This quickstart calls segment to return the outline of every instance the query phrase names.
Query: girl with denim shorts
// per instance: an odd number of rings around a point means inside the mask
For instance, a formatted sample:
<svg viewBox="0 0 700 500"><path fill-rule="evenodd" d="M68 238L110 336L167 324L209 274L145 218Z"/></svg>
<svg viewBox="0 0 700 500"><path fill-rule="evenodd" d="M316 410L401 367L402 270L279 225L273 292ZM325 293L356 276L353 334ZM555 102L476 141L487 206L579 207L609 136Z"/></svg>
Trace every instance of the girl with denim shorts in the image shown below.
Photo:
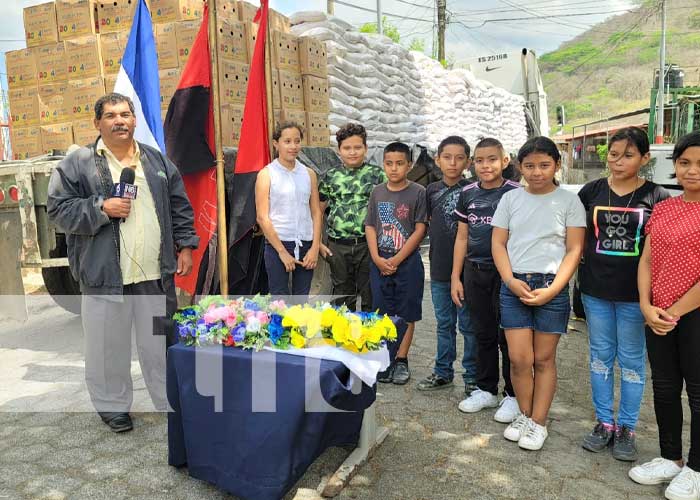
<svg viewBox="0 0 700 500"><path fill-rule="evenodd" d="M568 284L577 267L582 253L586 222L585 210L578 196L559 187L554 177L560 166L560 155L554 142L545 137L535 137L524 144L518 154L519 168L528 186L505 193L493 217L492 251L494 260L502 280L500 294L501 326L505 331L510 358L512 383L521 413L504 432L504 438L517 442L522 449L540 450L548 434L546 425L548 413L556 390L556 349L560 336L566 333L570 310Z"/></svg>

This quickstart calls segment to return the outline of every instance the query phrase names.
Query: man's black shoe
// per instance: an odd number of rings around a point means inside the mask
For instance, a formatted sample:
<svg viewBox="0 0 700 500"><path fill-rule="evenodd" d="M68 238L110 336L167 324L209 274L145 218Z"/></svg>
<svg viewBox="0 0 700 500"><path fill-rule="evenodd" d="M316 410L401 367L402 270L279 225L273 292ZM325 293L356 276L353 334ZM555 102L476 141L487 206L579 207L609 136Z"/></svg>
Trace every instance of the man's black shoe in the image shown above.
<svg viewBox="0 0 700 500"><path fill-rule="evenodd" d="M128 413L101 413L100 416L104 423L107 424L112 432L118 433L130 431L133 429L133 424L131 419Z"/></svg>

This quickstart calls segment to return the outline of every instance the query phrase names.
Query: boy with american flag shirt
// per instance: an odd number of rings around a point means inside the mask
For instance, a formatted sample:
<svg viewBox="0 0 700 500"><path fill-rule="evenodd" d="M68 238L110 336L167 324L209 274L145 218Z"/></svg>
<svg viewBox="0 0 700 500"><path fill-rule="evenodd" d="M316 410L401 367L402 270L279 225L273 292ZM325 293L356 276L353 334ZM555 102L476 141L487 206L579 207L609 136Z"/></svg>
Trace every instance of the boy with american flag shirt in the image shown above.
<svg viewBox="0 0 700 500"><path fill-rule="evenodd" d="M423 187L406 179L411 166L411 149L401 142L393 142L384 149L383 167L388 180L374 188L370 197L365 225L365 231L371 259L370 268L370 283L373 301L373 308L381 313L403 318L408 324L395 359L387 370L379 374L377 381L402 385L409 381L408 355L416 322L421 319L424 282L424 268L418 247L425 236L427 221L426 193Z"/></svg>

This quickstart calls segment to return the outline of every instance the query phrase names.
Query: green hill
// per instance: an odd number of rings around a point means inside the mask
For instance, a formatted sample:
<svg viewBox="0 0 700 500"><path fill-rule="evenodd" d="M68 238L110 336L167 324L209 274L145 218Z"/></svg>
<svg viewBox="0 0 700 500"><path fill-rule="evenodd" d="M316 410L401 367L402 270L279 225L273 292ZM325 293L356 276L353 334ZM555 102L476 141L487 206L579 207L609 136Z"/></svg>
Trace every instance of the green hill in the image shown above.
<svg viewBox="0 0 700 500"><path fill-rule="evenodd" d="M568 129L574 125L649 106L650 92L655 70L659 65L659 50L661 35L661 19L658 1L645 1L643 5L631 12L611 18L595 26L552 52L543 55L538 59L549 101L550 122L556 131L555 109L560 105L565 105ZM667 49L666 62L680 65L685 74L685 85L700 85L700 2L696 0L667 0Z"/></svg>

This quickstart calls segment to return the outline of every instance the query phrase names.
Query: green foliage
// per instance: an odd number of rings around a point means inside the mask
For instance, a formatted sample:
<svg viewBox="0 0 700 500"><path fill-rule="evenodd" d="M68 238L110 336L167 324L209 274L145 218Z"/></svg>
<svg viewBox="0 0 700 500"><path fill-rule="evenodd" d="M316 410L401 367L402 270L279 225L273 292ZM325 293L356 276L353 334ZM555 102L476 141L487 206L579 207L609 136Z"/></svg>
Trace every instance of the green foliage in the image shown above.
<svg viewBox="0 0 700 500"><path fill-rule="evenodd" d="M688 27L691 29L700 29L700 11L696 11L692 13L691 13L689 17L688 18Z"/></svg>
<svg viewBox="0 0 700 500"><path fill-rule="evenodd" d="M417 51L423 53L425 52L426 43L425 39L421 38L414 38L411 42L408 47L408 50L413 51Z"/></svg>
<svg viewBox="0 0 700 500"><path fill-rule="evenodd" d="M396 43L399 43L400 39L400 34L397 27L388 21L386 15L382 19L382 26L383 34L389 38ZM360 27L359 31L363 33L377 33L377 23L366 23Z"/></svg>
<svg viewBox="0 0 700 500"><path fill-rule="evenodd" d="M541 56L540 61L545 68L571 74L582 61L603 53L600 47L596 47L590 40L585 41L570 44L560 49Z"/></svg>
<svg viewBox="0 0 700 500"><path fill-rule="evenodd" d="M606 163L607 163L607 160L608 148L607 144L600 144L596 146L596 151L601 162Z"/></svg>

